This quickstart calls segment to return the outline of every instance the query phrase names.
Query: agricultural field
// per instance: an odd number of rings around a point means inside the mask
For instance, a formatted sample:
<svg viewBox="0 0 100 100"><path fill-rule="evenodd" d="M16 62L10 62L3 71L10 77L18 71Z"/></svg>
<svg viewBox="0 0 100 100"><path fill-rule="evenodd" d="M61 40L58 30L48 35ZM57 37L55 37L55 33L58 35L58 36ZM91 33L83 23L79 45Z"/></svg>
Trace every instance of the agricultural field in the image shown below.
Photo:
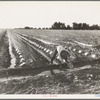
<svg viewBox="0 0 100 100"><path fill-rule="evenodd" d="M23 29L18 30L20 29L17 29L13 31L16 31L22 34L25 34L31 37L31 36L35 36L37 38L49 41L49 42L53 42L56 43L54 42L63 44L69 39L74 40L88 44L90 44L95 45L100 44L100 38L99 40L100 36L100 31L98 30L37 30L29 29L31 30Z"/></svg>
<svg viewBox="0 0 100 100"><path fill-rule="evenodd" d="M83 30L85 31L79 30L45 30L25 29L11 29L7 30L4 30L0 32L0 94L99 94L100 92L99 88L100 80L100 45L99 47L100 41L100 31L96 30ZM57 45L62 45L67 47L70 51L71 62L73 63L74 67L74 69L69 69L66 63L62 62L63 69L60 69L59 63L60 63L58 58L54 59L53 65L50 65L50 61L52 57ZM53 69L53 73L49 72Z"/></svg>
<svg viewBox="0 0 100 100"><path fill-rule="evenodd" d="M8 50L9 47L8 38L6 33L4 33L6 32L1 30L0 33L0 69L8 68L10 65L10 59L9 48Z"/></svg>

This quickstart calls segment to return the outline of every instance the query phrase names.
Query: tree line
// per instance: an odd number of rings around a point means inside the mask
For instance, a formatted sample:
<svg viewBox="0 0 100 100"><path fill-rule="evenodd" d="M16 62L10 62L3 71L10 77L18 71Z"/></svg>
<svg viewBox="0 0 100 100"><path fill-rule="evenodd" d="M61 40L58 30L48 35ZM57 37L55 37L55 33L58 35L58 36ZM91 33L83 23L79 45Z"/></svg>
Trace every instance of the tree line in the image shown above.
<svg viewBox="0 0 100 100"><path fill-rule="evenodd" d="M23 28L28 29L57 29L70 30L100 30L100 26L98 24L94 24L90 26L89 24L85 23L78 23L74 22L73 21L72 26L68 25L66 27L65 23L61 22L54 22L54 24L49 28L45 27L47 28L35 28L27 26Z"/></svg>
<svg viewBox="0 0 100 100"><path fill-rule="evenodd" d="M56 22L52 25L51 29L60 29L73 30L100 30L100 26L97 25L99 24L94 24L90 26L89 24L85 23L78 23L74 22L72 23L72 27L69 25L66 26L65 23L60 22Z"/></svg>

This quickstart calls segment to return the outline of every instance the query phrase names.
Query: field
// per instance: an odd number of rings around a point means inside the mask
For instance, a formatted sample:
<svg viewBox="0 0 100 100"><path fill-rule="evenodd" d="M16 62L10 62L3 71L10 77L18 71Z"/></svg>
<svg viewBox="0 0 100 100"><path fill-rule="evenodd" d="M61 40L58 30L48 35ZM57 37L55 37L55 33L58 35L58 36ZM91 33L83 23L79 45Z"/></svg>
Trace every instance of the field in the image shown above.
<svg viewBox="0 0 100 100"><path fill-rule="evenodd" d="M100 92L100 85L99 87L100 81L100 45L99 47L100 41L100 31L96 30L91 31L89 30L83 30L85 31L79 30L45 30L25 29L8 29L10 30L5 30L1 31L0 36L0 49L4 49L0 51L0 94L99 94ZM65 46L69 49L71 46L70 52L71 56L71 60L73 63L75 68L72 70L68 69L67 65L63 62L63 69L60 69L59 62L60 61L56 58L54 62L55 65L49 65L52 56L56 45L61 45ZM52 68L54 72L54 73L49 72ZM81 54L79 51L80 49L82 52ZM83 54L88 53L87 56ZM73 50L76 49L75 51Z"/></svg>
<svg viewBox="0 0 100 100"><path fill-rule="evenodd" d="M52 42L56 43L54 42L64 44L64 42L65 42L69 39L79 41L84 43L89 44L95 45L100 44L100 38L99 40L100 36L100 31L98 30L88 30L90 31L86 30L82 31L84 30L31 30L33 29L27 30L28 29L24 30L26 29L23 29L19 30L14 30L22 34L25 34L30 36L34 36L40 39L46 40L50 42Z"/></svg>

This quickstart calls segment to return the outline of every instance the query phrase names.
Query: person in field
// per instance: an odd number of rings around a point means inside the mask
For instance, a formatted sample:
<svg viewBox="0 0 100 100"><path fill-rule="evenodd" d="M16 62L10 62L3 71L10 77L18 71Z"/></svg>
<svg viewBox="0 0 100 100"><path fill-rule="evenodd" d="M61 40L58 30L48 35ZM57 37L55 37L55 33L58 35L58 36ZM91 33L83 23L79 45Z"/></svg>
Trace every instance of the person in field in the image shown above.
<svg viewBox="0 0 100 100"><path fill-rule="evenodd" d="M57 54L60 61L60 67L62 68L61 64L63 61L64 59L65 61L66 62L68 67L71 69L75 68L74 67L70 59L70 53L69 52L65 47L61 46L56 46L56 49L54 53L52 58L51 59L51 64L53 64L53 60L56 58Z"/></svg>
<svg viewBox="0 0 100 100"><path fill-rule="evenodd" d="M60 46L56 46L56 50L55 50L52 58L51 59L51 63L52 65L54 60L57 56L57 54L60 61L60 68L62 69L61 63L62 63L64 59L65 61L66 62L68 67L69 67L69 70L70 68L72 72L70 73L68 73L68 79L70 82L74 82L76 80L74 79L78 77L77 76L75 72L73 71L74 67L73 63L71 61L70 53L68 49L66 47ZM51 71L51 74L55 74L53 70L54 69L49 70Z"/></svg>

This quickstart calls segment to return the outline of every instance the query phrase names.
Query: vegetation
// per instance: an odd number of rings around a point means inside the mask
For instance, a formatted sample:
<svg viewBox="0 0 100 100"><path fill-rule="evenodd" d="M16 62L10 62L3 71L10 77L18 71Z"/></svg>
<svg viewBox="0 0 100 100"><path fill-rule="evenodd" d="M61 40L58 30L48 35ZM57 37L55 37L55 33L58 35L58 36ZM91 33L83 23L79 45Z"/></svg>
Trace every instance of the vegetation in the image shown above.
<svg viewBox="0 0 100 100"><path fill-rule="evenodd" d="M26 26L25 29L32 29L34 28L30 27Z"/></svg>
<svg viewBox="0 0 100 100"><path fill-rule="evenodd" d="M97 24L90 25L86 23L80 23L74 22L72 23L72 27L69 25L66 26L65 23L61 22L54 22L52 26L50 28L46 27L40 28L41 27L37 28L30 27L28 26L24 27L24 29L44 29L42 30L49 29L57 29L70 30L100 30L100 26Z"/></svg>
<svg viewBox="0 0 100 100"><path fill-rule="evenodd" d="M73 30L71 29L76 30L100 30L100 26L96 25L98 24L90 26L89 24L85 23L79 23L73 22L72 28L70 25L67 25L66 27L65 23L60 22L56 22L52 25L51 29L64 29Z"/></svg>
<svg viewBox="0 0 100 100"><path fill-rule="evenodd" d="M66 29L65 23L57 22L56 22L52 25L52 29Z"/></svg>

